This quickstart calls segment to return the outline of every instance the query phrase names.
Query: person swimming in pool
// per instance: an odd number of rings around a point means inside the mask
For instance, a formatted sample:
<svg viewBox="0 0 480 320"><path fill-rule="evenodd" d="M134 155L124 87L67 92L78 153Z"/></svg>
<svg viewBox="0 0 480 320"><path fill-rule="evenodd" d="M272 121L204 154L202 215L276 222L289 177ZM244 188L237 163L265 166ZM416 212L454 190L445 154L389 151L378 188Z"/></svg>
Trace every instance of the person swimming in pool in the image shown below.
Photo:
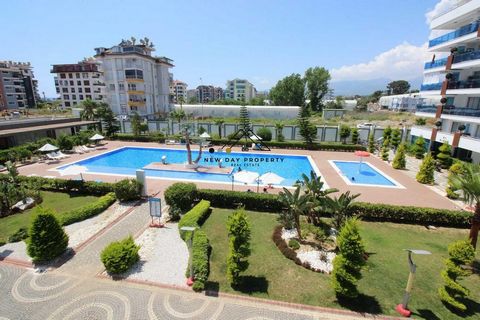
<svg viewBox="0 0 480 320"><path fill-rule="evenodd" d="M355 177L352 177L351 180L354 181L355 181Z"/></svg>

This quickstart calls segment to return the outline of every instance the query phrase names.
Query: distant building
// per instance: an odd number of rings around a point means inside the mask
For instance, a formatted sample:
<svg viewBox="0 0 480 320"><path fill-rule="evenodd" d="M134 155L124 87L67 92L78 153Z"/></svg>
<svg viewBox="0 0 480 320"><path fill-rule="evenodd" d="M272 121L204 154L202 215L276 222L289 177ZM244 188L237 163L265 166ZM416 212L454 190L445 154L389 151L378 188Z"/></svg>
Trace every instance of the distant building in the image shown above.
<svg viewBox="0 0 480 320"><path fill-rule="evenodd" d="M40 98L38 92L38 85L34 77L32 68L29 62L25 63L8 61L0 61L0 110L26 108L34 108L37 102Z"/></svg>
<svg viewBox="0 0 480 320"><path fill-rule="evenodd" d="M53 65L51 72L55 74L54 80L57 94L58 94L62 103L62 107L74 107L83 101L88 99L99 102L106 100L106 91L103 73L101 69L101 65L94 59L87 59L76 64L63 64Z"/></svg>
<svg viewBox="0 0 480 320"><path fill-rule="evenodd" d="M412 93L408 94L394 95L384 96L380 97L378 102L382 108L394 111L402 111L415 112L417 106L428 103L429 105L439 103L441 96L423 96L419 93Z"/></svg>
<svg viewBox="0 0 480 320"><path fill-rule="evenodd" d="M188 85L187 84L183 82L178 80L175 80L170 82L170 95L172 98L172 102L176 103L180 101L179 98L182 97L185 103L187 100L187 89Z"/></svg>
<svg viewBox="0 0 480 320"><path fill-rule="evenodd" d="M196 92L197 101L200 102L206 103L221 99L223 99L224 96L223 89L219 87L215 87L211 85L201 85L197 87Z"/></svg>
<svg viewBox="0 0 480 320"><path fill-rule="evenodd" d="M192 98L196 98L197 96L197 89L189 89L191 90L187 90L187 100L191 99Z"/></svg>
<svg viewBox="0 0 480 320"><path fill-rule="evenodd" d="M235 79L233 80L227 81L225 92L225 98L238 100L247 102L256 96L256 90L254 86L247 80L243 79Z"/></svg>

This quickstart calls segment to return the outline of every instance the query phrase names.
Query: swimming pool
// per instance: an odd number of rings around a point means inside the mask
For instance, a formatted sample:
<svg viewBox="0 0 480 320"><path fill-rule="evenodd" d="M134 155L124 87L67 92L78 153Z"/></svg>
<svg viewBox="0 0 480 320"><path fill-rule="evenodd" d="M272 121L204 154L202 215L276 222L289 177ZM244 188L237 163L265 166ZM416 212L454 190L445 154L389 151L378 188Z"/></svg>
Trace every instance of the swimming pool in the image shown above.
<svg viewBox="0 0 480 320"><path fill-rule="evenodd" d="M187 180L226 183L231 183L233 178L230 174L195 172L168 170L153 170L144 168L149 164L160 161L164 155L168 164L184 164L187 159L187 150L180 149L133 147L127 146L56 168L56 170L62 170L73 164L84 166L88 169L87 173L115 175L134 176L137 169L144 169L147 177L174 180ZM312 170L321 175L310 156L300 155L290 155L270 153L234 152L229 153L223 152L210 153L205 149L198 165L218 167L220 159L223 167L232 167L235 173L238 169L256 172L260 175L271 171L285 179L278 185L285 186L292 186L304 173L308 175ZM199 150L192 150L192 158L196 159Z"/></svg>
<svg viewBox="0 0 480 320"><path fill-rule="evenodd" d="M368 162L348 161L329 160L329 162L348 185L374 186L377 187L404 188L403 186Z"/></svg>

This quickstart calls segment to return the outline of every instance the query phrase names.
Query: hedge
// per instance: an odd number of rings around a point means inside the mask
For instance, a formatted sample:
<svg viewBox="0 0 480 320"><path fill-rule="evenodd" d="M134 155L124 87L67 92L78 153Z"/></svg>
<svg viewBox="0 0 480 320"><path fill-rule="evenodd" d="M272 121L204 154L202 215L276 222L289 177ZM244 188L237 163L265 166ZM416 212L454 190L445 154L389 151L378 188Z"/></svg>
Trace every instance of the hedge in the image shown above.
<svg viewBox="0 0 480 320"><path fill-rule="evenodd" d="M142 135L136 136L132 134L116 134L116 135L109 138L109 140L129 141L144 142L150 142L165 143L166 138L162 135Z"/></svg>
<svg viewBox="0 0 480 320"><path fill-rule="evenodd" d="M105 210L111 205L115 202L116 198L114 193L109 193L99 198L97 201L86 205L78 209L72 210L65 213L60 216L60 223L63 225L68 225L76 222L81 221L99 214Z"/></svg>
<svg viewBox="0 0 480 320"><path fill-rule="evenodd" d="M178 224L179 231L183 227L187 226L190 227L194 227L199 228L207 218L210 211L210 201L202 200L194 207L181 218ZM180 237L185 241L191 237L189 236L190 232L180 231Z"/></svg>
<svg viewBox="0 0 480 320"><path fill-rule="evenodd" d="M210 202L213 207L228 208L235 208L239 206L243 206L248 210L267 212L273 212L277 213L281 211L284 205L278 200L278 196L273 194L268 194L247 192L207 189L197 189L197 195L198 199L202 199L210 201Z"/></svg>
<svg viewBox="0 0 480 320"><path fill-rule="evenodd" d="M194 276L195 281L192 288L196 291L202 291L208 278L209 272L209 261L210 247L209 240L205 232L201 230L197 230L194 234L192 246L192 261ZM187 274L189 275L189 270L187 270Z"/></svg>
<svg viewBox="0 0 480 320"><path fill-rule="evenodd" d="M297 141L280 142L278 141L269 141L265 143L268 147L274 148L291 149L321 150L326 151L340 151L353 152L359 150L366 151L366 147L361 145L353 145L327 142L321 143L306 144L305 142ZM227 144L228 140L226 139L212 139L211 143L215 145L222 145ZM243 145L245 140L241 140L236 143L236 145ZM233 143L234 141L229 142Z"/></svg>

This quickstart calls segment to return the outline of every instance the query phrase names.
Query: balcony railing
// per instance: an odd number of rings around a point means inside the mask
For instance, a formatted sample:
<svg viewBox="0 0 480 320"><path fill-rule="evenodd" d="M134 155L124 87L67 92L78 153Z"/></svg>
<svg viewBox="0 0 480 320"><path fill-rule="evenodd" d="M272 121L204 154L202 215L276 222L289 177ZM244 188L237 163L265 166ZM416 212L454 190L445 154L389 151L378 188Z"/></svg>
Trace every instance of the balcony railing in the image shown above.
<svg viewBox="0 0 480 320"><path fill-rule="evenodd" d="M453 63L459 63L461 62L473 60L480 59L480 50L476 51L467 52L459 54L455 54L453 59Z"/></svg>
<svg viewBox="0 0 480 320"><path fill-rule="evenodd" d="M448 89L465 89L476 88L480 88L480 79L473 79L475 80L457 81L449 81L447 88Z"/></svg>
<svg viewBox="0 0 480 320"><path fill-rule="evenodd" d="M480 117L480 111L479 109L475 109L462 107L449 106L445 106L443 110L442 109L442 114L449 115L465 116L472 117Z"/></svg>
<svg viewBox="0 0 480 320"><path fill-rule="evenodd" d="M416 110L417 112L432 113L436 113L437 111L437 106L435 105L418 105L416 106Z"/></svg>
<svg viewBox="0 0 480 320"><path fill-rule="evenodd" d="M441 89L443 82L439 82L439 83L426 84L422 84L421 87L420 91L424 91L439 90Z"/></svg>
<svg viewBox="0 0 480 320"><path fill-rule="evenodd" d="M458 0L457 3L446 9L441 11L441 12L432 17L432 19L435 19L443 15L448 13L461 6L462 6L467 3L471 1L472 0Z"/></svg>
<svg viewBox="0 0 480 320"><path fill-rule="evenodd" d="M444 58L436 60L433 62L426 62L424 66L424 69L430 69L439 67L444 66L446 65L448 58L449 57L445 58Z"/></svg>
<svg viewBox="0 0 480 320"><path fill-rule="evenodd" d="M429 41L429 47L432 47L438 45L442 43L447 42L452 40L477 31L479 27L479 23L478 22L474 22L474 23L469 24L462 27L456 30L441 36L433 39Z"/></svg>

